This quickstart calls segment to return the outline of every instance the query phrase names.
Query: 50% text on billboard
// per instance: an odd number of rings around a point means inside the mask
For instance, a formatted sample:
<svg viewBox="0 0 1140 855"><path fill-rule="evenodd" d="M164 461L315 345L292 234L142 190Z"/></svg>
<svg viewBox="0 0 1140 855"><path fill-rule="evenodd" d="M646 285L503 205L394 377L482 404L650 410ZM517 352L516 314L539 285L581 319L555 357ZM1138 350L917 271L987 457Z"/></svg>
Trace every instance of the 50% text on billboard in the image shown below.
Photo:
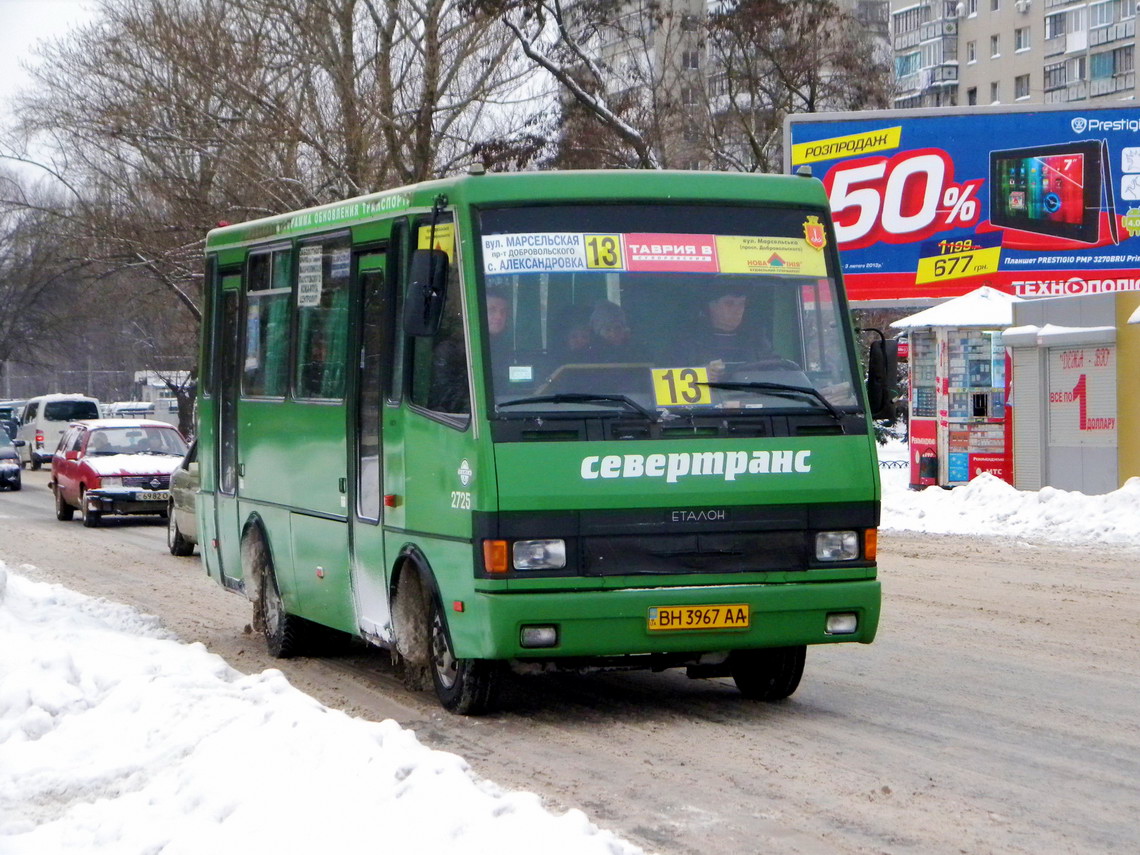
<svg viewBox="0 0 1140 855"><path fill-rule="evenodd" d="M894 244L920 242L941 231L958 230L976 225L980 214L980 205L976 195L985 179L955 182L953 164L948 154L940 149L922 149L898 153L892 157L870 157L843 162L831 169L823 180L829 196L838 244L841 250L857 249L881 242Z"/></svg>

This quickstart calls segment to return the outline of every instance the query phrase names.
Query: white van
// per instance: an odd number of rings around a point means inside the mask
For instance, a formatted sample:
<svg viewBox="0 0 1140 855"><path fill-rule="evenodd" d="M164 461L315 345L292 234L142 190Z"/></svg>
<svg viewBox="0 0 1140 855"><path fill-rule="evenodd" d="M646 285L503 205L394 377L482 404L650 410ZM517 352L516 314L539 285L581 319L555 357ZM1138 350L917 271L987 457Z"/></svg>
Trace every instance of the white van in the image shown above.
<svg viewBox="0 0 1140 855"><path fill-rule="evenodd" d="M17 431L17 438L22 439L26 442L19 450L22 465L30 465L31 469L38 470L43 463L49 463L60 438L71 422L82 419L96 419L100 417L99 401L95 398L74 394L52 394L29 399L24 406Z"/></svg>

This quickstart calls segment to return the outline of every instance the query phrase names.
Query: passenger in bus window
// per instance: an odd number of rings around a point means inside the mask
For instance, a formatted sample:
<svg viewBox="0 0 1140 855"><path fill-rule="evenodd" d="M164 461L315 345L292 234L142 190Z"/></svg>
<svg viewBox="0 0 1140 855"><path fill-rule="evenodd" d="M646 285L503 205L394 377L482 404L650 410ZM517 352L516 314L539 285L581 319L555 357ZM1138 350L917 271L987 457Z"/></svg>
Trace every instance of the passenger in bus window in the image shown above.
<svg viewBox="0 0 1140 855"><path fill-rule="evenodd" d="M595 304L590 317L590 329L593 336L593 342L589 348L590 361L601 363L625 363L639 361L639 353L632 341L632 332L624 310L618 305L606 299Z"/></svg>
<svg viewBox="0 0 1140 855"><path fill-rule="evenodd" d="M696 328L688 342L686 360L688 364L708 366L710 380L720 379L732 364L754 363L779 358L763 330L757 326L744 324L748 303L747 290L742 286L729 285L718 289L706 302Z"/></svg>
<svg viewBox="0 0 1140 855"><path fill-rule="evenodd" d="M590 350L593 343L593 335L590 324L590 306L572 303L565 311L558 316L557 325L551 324L552 345L550 349L549 360L551 371L563 364L578 364L590 362Z"/></svg>
<svg viewBox="0 0 1140 855"><path fill-rule="evenodd" d="M512 315L510 293L506 288L491 288L487 290L486 301L487 325L491 372L494 386L500 392L505 392L511 380L511 368L516 362L516 356L513 344Z"/></svg>
<svg viewBox="0 0 1140 855"><path fill-rule="evenodd" d="M488 330L491 337L492 343L506 341L503 335L507 330L510 319L510 304L508 294L501 290L493 289L488 291L487 298L487 310Z"/></svg>

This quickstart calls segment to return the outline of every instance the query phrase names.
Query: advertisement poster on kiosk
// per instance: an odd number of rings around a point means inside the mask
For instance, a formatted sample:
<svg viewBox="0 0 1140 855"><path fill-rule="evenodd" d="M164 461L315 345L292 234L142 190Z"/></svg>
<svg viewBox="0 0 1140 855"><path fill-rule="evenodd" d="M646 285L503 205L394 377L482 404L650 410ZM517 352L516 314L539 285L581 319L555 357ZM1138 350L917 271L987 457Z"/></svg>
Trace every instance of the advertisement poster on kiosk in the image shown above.
<svg viewBox="0 0 1140 855"><path fill-rule="evenodd" d="M966 294L984 285L1025 298L1140 290L1140 112L1134 107L982 107L797 115L785 123L785 165L790 173L807 166L825 185L830 199L848 292L853 302L892 301L913 305Z"/></svg>

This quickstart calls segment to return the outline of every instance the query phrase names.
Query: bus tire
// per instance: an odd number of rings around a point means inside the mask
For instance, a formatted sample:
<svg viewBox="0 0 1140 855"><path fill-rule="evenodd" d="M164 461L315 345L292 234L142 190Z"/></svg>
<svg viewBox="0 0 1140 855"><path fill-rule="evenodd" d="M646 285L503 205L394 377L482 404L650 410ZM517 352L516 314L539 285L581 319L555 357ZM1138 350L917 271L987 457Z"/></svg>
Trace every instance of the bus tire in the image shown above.
<svg viewBox="0 0 1140 855"><path fill-rule="evenodd" d="M455 657L442 609L437 599L433 598L428 612L429 656L429 669L436 694L442 706L449 711L464 715L479 715L488 711L494 706L501 670L498 662L478 659L459 659Z"/></svg>
<svg viewBox="0 0 1140 855"><path fill-rule="evenodd" d="M729 658L730 673L738 689L744 697L752 700L775 701L787 698L796 691L803 673L806 657L806 647L801 645L792 647L733 651Z"/></svg>
<svg viewBox="0 0 1140 855"><path fill-rule="evenodd" d="M57 484L54 489L56 518L60 521L69 521L73 519L75 509L65 501L62 495L62 488Z"/></svg>
<svg viewBox="0 0 1140 855"><path fill-rule="evenodd" d="M266 566L260 575L261 583L260 599L263 621L263 632L269 654L275 658L286 659L305 654L308 646L307 636L308 630L307 622L303 619L288 613L285 609L272 566Z"/></svg>

